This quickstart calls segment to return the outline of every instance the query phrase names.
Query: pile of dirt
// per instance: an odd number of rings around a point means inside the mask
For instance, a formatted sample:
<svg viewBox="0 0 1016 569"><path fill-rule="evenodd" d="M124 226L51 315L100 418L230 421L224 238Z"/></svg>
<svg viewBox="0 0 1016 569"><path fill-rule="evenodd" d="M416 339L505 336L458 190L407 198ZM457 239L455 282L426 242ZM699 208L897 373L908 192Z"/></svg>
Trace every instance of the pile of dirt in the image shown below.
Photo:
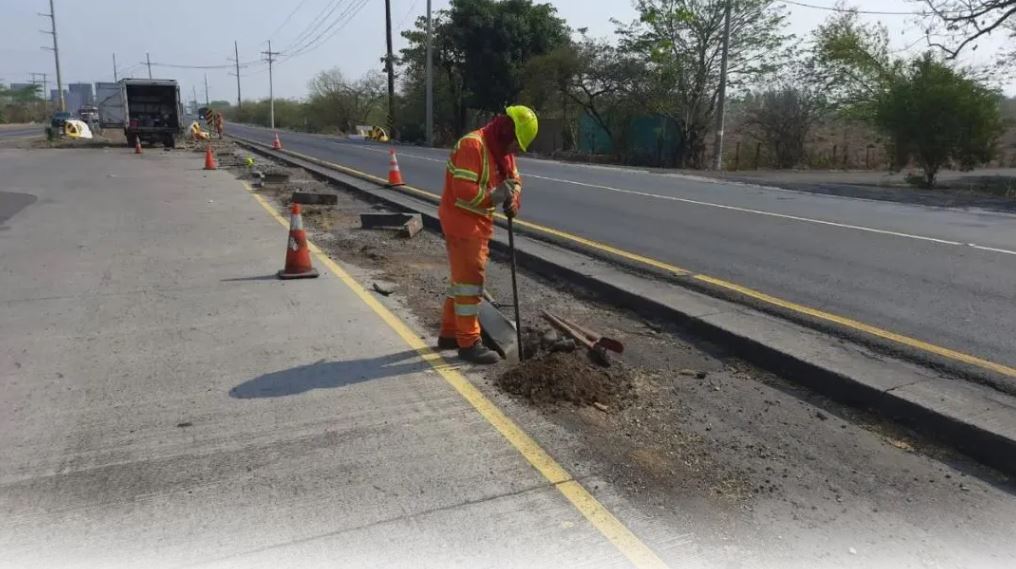
<svg viewBox="0 0 1016 569"><path fill-rule="evenodd" d="M531 358L508 369L497 377L496 383L503 390L537 404L553 404L569 402L579 406L595 406L603 410L624 408L635 396L632 374L622 365L616 362L611 368L601 367L591 362L583 349L572 352L542 352Z"/></svg>

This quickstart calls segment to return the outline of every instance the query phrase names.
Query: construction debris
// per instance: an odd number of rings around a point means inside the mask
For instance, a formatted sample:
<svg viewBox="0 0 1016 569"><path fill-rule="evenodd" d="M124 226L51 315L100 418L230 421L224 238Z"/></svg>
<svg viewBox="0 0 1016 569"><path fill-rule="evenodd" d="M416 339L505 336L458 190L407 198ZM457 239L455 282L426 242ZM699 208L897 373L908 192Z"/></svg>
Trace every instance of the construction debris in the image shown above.
<svg viewBox="0 0 1016 569"><path fill-rule="evenodd" d="M279 170L270 170L265 172L264 173L262 179L263 184L268 184L281 185L289 182L290 174L287 172Z"/></svg>
<svg viewBox="0 0 1016 569"><path fill-rule="evenodd" d="M395 290L395 286L390 283L375 282L372 283L372 287L374 291L386 297L392 294Z"/></svg>
<svg viewBox="0 0 1016 569"><path fill-rule="evenodd" d="M423 229L422 218L421 214L415 214L388 212L375 213L360 213L361 227L364 229L398 229L400 237L411 238L418 234Z"/></svg>
<svg viewBox="0 0 1016 569"><path fill-rule="evenodd" d="M299 192L293 192L291 200L294 203L298 203L304 205L336 205L338 202L338 197L336 194L328 193L321 193Z"/></svg>

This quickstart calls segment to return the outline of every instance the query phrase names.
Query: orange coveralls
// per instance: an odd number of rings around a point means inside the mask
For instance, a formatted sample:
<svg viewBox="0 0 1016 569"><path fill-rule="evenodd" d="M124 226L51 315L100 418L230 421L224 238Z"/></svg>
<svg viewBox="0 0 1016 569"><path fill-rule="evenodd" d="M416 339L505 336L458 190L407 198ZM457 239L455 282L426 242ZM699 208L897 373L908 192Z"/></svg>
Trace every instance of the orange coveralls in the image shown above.
<svg viewBox="0 0 1016 569"><path fill-rule="evenodd" d="M489 252L488 243L493 234L493 214L495 209L490 192L504 181L496 166L495 158L484 141L481 131L477 130L462 137L453 149L447 165L444 188L438 212L445 237L451 275L451 285L444 304L441 337L455 337L460 348L469 348L480 340L480 328L477 309L483 293L486 266ZM520 180L513 156L509 155L510 179Z"/></svg>

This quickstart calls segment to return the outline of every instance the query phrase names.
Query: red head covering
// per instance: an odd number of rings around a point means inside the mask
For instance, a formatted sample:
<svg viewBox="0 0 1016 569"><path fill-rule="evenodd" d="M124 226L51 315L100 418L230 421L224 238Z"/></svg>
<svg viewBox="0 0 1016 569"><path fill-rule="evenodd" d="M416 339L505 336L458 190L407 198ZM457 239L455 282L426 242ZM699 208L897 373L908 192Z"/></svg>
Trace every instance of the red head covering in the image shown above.
<svg viewBox="0 0 1016 569"><path fill-rule="evenodd" d="M480 129L485 142L495 158L496 166L502 178L509 178L513 170L509 158L508 148L516 139L514 121L506 115L499 114Z"/></svg>

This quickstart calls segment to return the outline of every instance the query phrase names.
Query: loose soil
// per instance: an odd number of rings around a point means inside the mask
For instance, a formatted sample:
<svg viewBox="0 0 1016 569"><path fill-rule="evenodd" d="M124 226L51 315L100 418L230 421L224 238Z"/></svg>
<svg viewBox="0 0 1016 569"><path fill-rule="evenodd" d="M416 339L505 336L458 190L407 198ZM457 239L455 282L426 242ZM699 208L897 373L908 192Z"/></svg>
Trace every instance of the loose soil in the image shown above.
<svg viewBox="0 0 1016 569"><path fill-rule="evenodd" d="M593 363L582 350L575 352L542 352L508 369L497 377L497 385L506 392L523 397L531 403L546 404L568 402L581 406L593 405L604 411L614 408L622 408L635 396L631 374L623 364L615 364L608 369Z"/></svg>

